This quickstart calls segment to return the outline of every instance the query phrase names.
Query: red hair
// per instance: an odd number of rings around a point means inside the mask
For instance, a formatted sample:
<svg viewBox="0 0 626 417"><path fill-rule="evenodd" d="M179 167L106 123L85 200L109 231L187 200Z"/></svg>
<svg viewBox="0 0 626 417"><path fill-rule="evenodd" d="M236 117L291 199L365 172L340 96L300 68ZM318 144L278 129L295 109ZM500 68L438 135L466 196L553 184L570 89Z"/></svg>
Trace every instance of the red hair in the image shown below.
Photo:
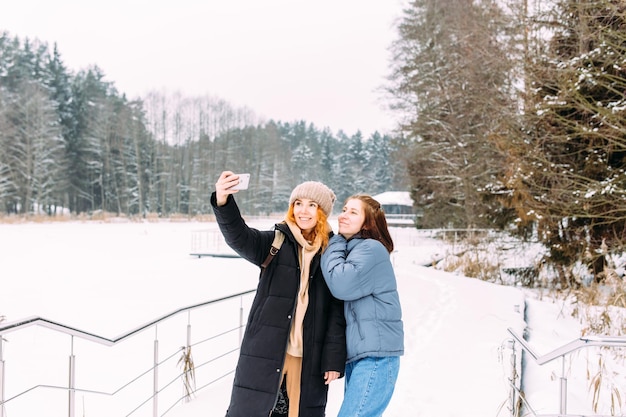
<svg viewBox="0 0 626 417"><path fill-rule="evenodd" d="M303 232L304 239L311 241L315 241L318 236L321 241L321 250L324 250L328 244L329 239L329 235L332 230L328 224L327 217L322 209L318 204L317 209L317 222L315 226L311 231L306 234ZM291 204L289 207L286 218L297 225L294 213L294 204Z"/></svg>

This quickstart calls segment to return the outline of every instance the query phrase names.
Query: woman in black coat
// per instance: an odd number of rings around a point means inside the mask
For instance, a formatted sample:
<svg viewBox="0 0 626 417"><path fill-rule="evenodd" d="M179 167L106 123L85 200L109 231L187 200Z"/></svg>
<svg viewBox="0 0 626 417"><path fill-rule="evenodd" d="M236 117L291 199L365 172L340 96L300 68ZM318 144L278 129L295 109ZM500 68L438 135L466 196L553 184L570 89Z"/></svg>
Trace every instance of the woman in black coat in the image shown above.
<svg viewBox="0 0 626 417"><path fill-rule="evenodd" d="M280 249L266 268L262 268L256 294L250 311L237 365L227 417L269 417L276 405L282 383L286 388L289 405L289 417L324 417L327 402L328 384L333 380L343 376L346 358L345 321L342 302L332 296L321 273L319 265L321 253L326 246L332 230L327 220L335 200L335 194L322 183L309 181L297 186L291 194L288 213L284 221L275 226L285 237ZM230 189L239 182L238 175L226 170L219 177L211 201L218 224L228 245L246 260L261 266L267 257L275 235L274 230L262 231L248 227L243 219L232 195L238 191Z"/></svg>

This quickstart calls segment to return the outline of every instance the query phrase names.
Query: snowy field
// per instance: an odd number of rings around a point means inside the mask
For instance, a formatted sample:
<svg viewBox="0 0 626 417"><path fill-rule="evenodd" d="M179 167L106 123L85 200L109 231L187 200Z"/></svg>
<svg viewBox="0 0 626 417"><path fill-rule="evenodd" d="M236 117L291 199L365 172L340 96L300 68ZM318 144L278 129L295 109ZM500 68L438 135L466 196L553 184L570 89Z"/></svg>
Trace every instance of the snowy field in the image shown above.
<svg viewBox="0 0 626 417"><path fill-rule="evenodd" d="M3 325L36 315L110 340L179 309L254 288L259 269L237 258L190 256L196 252L232 253L221 243L215 223L183 222L136 222L102 222L0 224L0 315L6 316ZM397 250L392 254L404 314L406 355L402 357L399 381L385 417L492 417L509 416L511 361L520 360L521 353L511 356L509 327L521 335L528 328L529 344L542 355L580 337L580 324L564 313L560 303L539 299L520 289L491 284L422 266L445 253L448 247L409 228L392 228ZM0 354L5 366L4 393L6 403L1 417L68 416L68 391L56 387L67 387L69 356L76 360L76 416L152 416L154 341L158 340L159 383L158 414L177 417L224 416L228 402L236 351L205 365L206 359L237 348L238 332L228 332L238 325L241 307L245 318L251 295L174 316L165 323L138 333L110 347L38 326L4 334ZM560 377L564 364L558 360L539 367L529 360L524 371L524 391L537 414L558 414ZM584 351L567 360L568 413L591 415L591 394L585 370L595 354ZM186 344L189 330L191 344L212 339L191 350L196 364L196 387L201 389L191 401L177 401L183 393L179 366L180 348ZM335 416L341 403L343 380L331 384L327 416ZM274 221L265 219L251 224L268 230ZM229 334L213 341L213 335L224 332Z"/></svg>

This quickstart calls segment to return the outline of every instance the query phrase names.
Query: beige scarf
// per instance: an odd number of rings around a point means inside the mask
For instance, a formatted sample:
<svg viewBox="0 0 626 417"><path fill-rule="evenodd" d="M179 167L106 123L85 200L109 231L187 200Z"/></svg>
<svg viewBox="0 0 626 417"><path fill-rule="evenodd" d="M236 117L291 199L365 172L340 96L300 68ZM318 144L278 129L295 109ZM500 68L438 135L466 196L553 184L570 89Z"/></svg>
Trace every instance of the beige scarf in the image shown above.
<svg viewBox="0 0 626 417"><path fill-rule="evenodd" d="M317 236L314 242L310 243L305 240L299 227L293 222L286 220L286 222L299 245L298 249L298 253L301 273L299 290L294 318L293 317L289 341L287 348L287 353L292 356L298 357L302 357L303 353L303 321L308 306L309 298L308 290L309 288L309 278L311 261L321 246L321 236Z"/></svg>

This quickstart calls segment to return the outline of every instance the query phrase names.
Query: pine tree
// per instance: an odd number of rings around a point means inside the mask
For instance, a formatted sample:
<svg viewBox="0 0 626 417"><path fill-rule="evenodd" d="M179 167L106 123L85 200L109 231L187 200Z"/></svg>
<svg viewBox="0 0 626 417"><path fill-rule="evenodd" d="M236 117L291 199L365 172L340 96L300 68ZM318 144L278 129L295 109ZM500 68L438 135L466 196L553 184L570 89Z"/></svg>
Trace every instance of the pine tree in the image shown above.
<svg viewBox="0 0 626 417"><path fill-rule="evenodd" d="M369 185L368 193L374 195L383 192L392 190L392 174L390 157L391 149L389 136L380 134L379 132L374 132L368 140L364 144L364 151L366 160L364 174Z"/></svg>
<svg viewBox="0 0 626 417"><path fill-rule="evenodd" d="M494 220L489 217L490 207L484 203L490 193L488 186L497 182L503 169L502 160L489 137L500 133L503 121L513 116L515 111L511 73L512 64L508 57L510 47L508 34L509 20L495 1L442 0L417 0L410 3L399 26L399 39L394 43L390 92L394 100L393 106L405 114L400 133L412 144L405 157L411 180L412 196L418 206L424 210L423 227L459 226L491 226Z"/></svg>

